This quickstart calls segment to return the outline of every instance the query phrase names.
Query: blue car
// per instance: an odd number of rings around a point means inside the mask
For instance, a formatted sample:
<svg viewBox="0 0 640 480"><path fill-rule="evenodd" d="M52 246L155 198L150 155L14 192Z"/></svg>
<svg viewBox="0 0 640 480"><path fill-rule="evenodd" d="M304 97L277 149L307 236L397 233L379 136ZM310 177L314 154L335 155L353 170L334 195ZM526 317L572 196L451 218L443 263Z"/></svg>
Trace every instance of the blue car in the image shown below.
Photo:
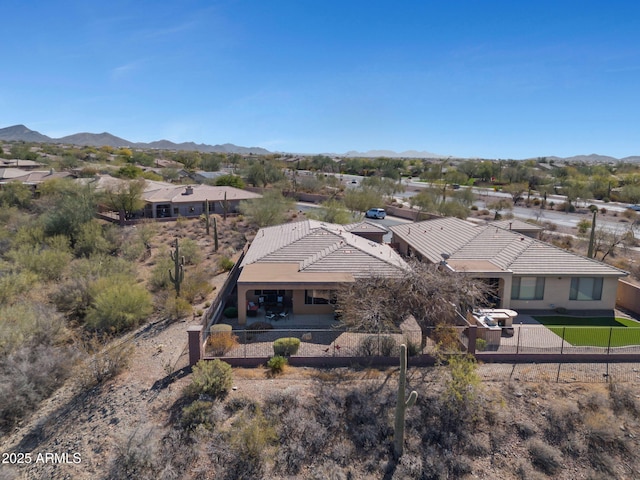
<svg viewBox="0 0 640 480"><path fill-rule="evenodd" d="M640 212L640 205L629 205L627 208L634 211L639 212Z"/></svg>

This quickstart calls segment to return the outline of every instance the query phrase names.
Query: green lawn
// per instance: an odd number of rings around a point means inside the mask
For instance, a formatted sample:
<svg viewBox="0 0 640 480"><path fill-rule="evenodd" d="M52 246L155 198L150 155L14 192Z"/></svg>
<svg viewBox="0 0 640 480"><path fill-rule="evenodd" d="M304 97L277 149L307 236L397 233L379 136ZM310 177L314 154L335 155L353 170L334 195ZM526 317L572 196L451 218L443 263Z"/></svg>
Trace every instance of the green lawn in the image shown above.
<svg viewBox="0 0 640 480"><path fill-rule="evenodd" d="M616 347L632 345L640 345L640 323L633 320L617 317L579 317L557 316L535 316L535 320L539 322L561 337L564 335L565 341L574 346L583 346Z"/></svg>

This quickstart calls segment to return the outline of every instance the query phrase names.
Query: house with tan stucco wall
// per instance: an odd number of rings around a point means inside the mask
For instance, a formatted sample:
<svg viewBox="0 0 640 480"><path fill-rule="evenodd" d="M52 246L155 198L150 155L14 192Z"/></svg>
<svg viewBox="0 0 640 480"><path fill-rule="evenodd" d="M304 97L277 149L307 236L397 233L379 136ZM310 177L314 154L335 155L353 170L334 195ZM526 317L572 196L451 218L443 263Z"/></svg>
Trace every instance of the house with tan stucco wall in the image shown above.
<svg viewBox="0 0 640 480"><path fill-rule="evenodd" d="M314 315L331 314L334 310L335 291L341 284L355 282L364 277L402 275L409 268L405 261L389 246L355 234L348 230L370 232L373 228L357 224L346 226L310 220L260 228L243 259L237 285L239 323L244 325L255 306L272 305L297 315Z"/></svg>
<svg viewBox="0 0 640 480"><path fill-rule="evenodd" d="M401 254L431 263L440 264L452 271L466 273L487 282L496 291L493 300L497 307L527 310L567 309L572 311L611 310L615 308L618 279L627 276L627 272L598 261L572 253L513 230L502 228L498 225L478 225L464 220L448 217L389 227L393 233L393 242Z"/></svg>

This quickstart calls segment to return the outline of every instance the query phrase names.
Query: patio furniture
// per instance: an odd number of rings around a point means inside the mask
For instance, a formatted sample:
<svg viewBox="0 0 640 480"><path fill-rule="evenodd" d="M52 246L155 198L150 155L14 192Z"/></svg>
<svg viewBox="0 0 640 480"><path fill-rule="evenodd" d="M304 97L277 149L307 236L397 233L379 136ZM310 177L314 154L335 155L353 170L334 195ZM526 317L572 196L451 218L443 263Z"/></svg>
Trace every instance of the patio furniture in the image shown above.
<svg viewBox="0 0 640 480"><path fill-rule="evenodd" d="M286 309L285 311L280 312L278 315L281 319L286 319L288 317L289 313Z"/></svg>
<svg viewBox="0 0 640 480"><path fill-rule="evenodd" d="M271 320L276 318L276 314L272 312L267 312L265 316L266 319Z"/></svg>

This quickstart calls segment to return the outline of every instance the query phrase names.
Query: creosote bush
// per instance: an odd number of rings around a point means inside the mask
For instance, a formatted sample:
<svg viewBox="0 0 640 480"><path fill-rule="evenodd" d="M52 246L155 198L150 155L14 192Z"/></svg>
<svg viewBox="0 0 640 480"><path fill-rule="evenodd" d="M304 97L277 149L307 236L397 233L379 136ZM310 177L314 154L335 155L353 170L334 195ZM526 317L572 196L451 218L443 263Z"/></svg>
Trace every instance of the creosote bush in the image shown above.
<svg viewBox="0 0 640 480"><path fill-rule="evenodd" d="M222 397L227 394L232 385L232 370L230 365L220 360L216 359L211 361L205 360L201 360L193 367L192 378L192 383L185 388L185 393L189 396L206 395L215 398Z"/></svg>

